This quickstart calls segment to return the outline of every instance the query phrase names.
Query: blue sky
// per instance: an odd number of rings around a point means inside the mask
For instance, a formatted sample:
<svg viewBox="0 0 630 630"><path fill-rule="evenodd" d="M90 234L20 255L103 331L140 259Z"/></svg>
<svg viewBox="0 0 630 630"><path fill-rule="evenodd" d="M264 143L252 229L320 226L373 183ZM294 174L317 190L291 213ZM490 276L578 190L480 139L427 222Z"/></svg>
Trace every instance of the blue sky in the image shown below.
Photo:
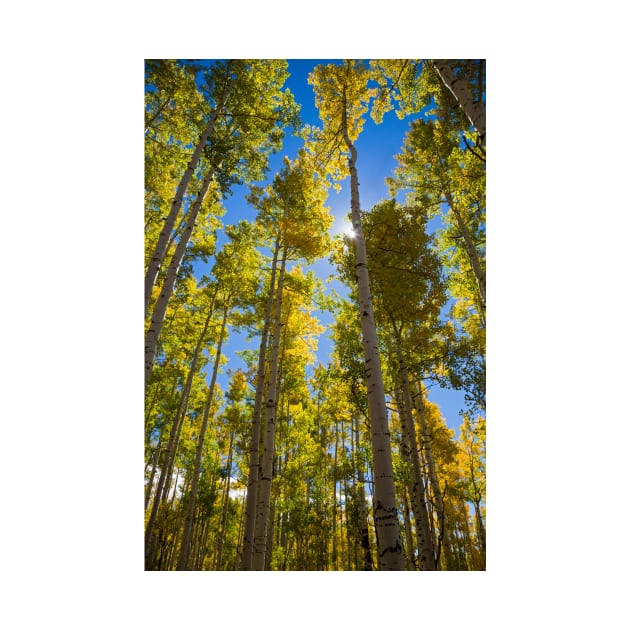
<svg viewBox="0 0 630 630"><path fill-rule="evenodd" d="M411 119L399 120L393 111L386 114L382 123L377 126L368 116L363 130L356 143L358 156L357 165L360 187L361 210L369 210L375 203L390 197L384 179L391 174L397 163L394 157L400 150ZM319 125L319 117L315 106L312 88L307 82L307 76L314 66L320 63L330 63L336 60L322 60L301 59L289 61L289 78L285 87L290 89L301 106L301 122ZM457 431L461 422L459 411L465 407L463 393L434 386L430 388L429 399L440 406L447 425ZM223 352L229 359L217 381L224 392L228 389L227 369L234 370L245 366L235 352L244 348L258 348L259 340L246 341L246 333L232 329ZM350 187L348 179L341 183L341 189L338 193L331 189L327 203L335 220L330 231L333 235L343 231L350 225L345 218L350 209ZM243 219L253 219L255 211L245 200L247 186L233 188L233 194L224 201L226 212L222 220L226 224L236 223ZM293 159L302 145L302 139L289 136L284 141L283 151L270 157L269 180L282 166L282 160L285 155ZM313 270L323 281L336 271L324 257L307 268ZM333 346L326 333L318 340L318 360L325 364ZM317 312L317 316L326 328L334 321L330 313ZM330 286L341 295L347 295L347 289L337 281L333 281ZM440 219L435 219L429 224L435 228L440 226ZM203 265L201 271L208 271L210 267Z"/></svg>

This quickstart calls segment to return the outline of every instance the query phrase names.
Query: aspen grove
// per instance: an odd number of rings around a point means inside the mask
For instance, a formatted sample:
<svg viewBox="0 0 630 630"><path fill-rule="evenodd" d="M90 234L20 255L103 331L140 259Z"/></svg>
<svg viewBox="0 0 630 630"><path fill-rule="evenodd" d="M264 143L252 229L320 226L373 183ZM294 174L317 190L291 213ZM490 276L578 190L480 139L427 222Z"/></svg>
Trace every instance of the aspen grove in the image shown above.
<svg viewBox="0 0 630 630"><path fill-rule="evenodd" d="M486 539L485 446L485 337L486 313L485 216L485 60L333 60L329 61L240 59L236 60L145 60L145 463L145 570L315 570L485 571ZM436 399L438 392L459 401L445 416ZM395 152L370 139L383 133L399 147Z"/></svg>

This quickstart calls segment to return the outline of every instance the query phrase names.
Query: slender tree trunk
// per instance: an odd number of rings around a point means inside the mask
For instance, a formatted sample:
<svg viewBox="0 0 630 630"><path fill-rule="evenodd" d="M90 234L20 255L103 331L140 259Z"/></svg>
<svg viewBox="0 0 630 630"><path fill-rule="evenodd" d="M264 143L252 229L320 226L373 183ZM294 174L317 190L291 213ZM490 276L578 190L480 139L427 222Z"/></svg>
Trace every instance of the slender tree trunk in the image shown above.
<svg viewBox="0 0 630 630"><path fill-rule="evenodd" d="M251 570L252 564L259 477L259 451L261 435L261 414L262 398L264 390L266 358L269 332L274 300L275 280L278 254L280 246L280 240L278 235L275 244L266 309L264 325L261 337L258 365L256 390L252 420L252 436L250 445L249 468L245 509L244 535L243 540L242 570Z"/></svg>
<svg viewBox="0 0 630 630"><path fill-rule="evenodd" d="M245 502L246 498L244 494L241 501L239 521L239 527L236 542L235 556L234 569L232 570L236 571L241 568L242 556L242 551L238 551L243 549L243 541L242 541L244 529L245 513Z"/></svg>
<svg viewBox="0 0 630 630"><path fill-rule="evenodd" d="M360 535L361 527L359 513L360 508L359 503L359 493L358 468L357 464L358 460L358 446L356 442L355 429L355 418L353 414L350 419L350 429L349 433L350 441L350 450L352 466L352 484L351 489L353 509L352 512L353 517L352 522L352 528L348 528L349 536L349 551L352 550L352 561L355 570L359 570L360 562L359 558L360 554L359 552L361 544Z"/></svg>
<svg viewBox="0 0 630 630"><path fill-rule="evenodd" d="M203 528L204 521L202 512L197 505L196 509L196 513L194 516L191 538L191 549L188 566L189 570L195 570L198 557L201 535Z"/></svg>
<svg viewBox="0 0 630 630"><path fill-rule="evenodd" d="M282 544L284 539L284 525L283 520L284 514L276 509L276 522L273 529L275 538L274 546L282 548Z"/></svg>
<svg viewBox="0 0 630 630"><path fill-rule="evenodd" d="M173 508L177 492L177 488L181 473L181 469L177 468L175 471L175 481L172 480L172 475L168 478L169 480L165 485L162 499L162 503L168 503L172 509ZM172 494L169 501L169 495L171 492L172 487Z"/></svg>
<svg viewBox="0 0 630 630"><path fill-rule="evenodd" d="M344 140L349 151L348 164L351 180L351 205L356 257L356 271L365 366L374 463L375 506L374 513L375 526L378 533L378 553L381 570L403 570L403 549L401 541L396 502L389 429L377 334L375 322L370 288L365 240L362 229L359 195L359 184L356 166L357 152L348 135L346 105L344 101L342 128Z"/></svg>
<svg viewBox="0 0 630 630"><path fill-rule="evenodd" d="M229 309L229 298L226 298L222 323L215 359L210 387L209 386L208 397L200 431L198 438L194 468L192 479L183 538L180 556L178 562L177 571L187 570L190 551L192 527L199 481L201 473L201 465L205 435L207 429L209 413L214 395L214 391L221 357L221 351L225 333L227 320Z"/></svg>
<svg viewBox="0 0 630 630"><path fill-rule="evenodd" d="M409 502L406 489L403 484L403 500L404 514L405 534L408 551L406 561L407 559L407 569L415 571L416 569L416 561L415 546L413 542L413 538L411 526L411 520Z"/></svg>
<svg viewBox="0 0 630 630"><path fill-rule="evenodd" d="M471 451L469 451L470 461L470 477L473 488L474 497L472 502L475 510L475 527L480 544L481 551L484 559L484 570L485 568L486 540L486 535L480 505L482 497L475 480L474 463L473 454L471 445Z"/></svg>
<svg viewBox="0 0 630 630"><path fill-rule="evenodd" d="M459 527L452 529L451 539L453 542L453 553L456 560L457 567L456 570L460 571L464 571L468 569L466 558L466 552L463 541L463 535Z"/></svg>
<svg viewBox="0 0 630 630"><path fill-rule="evenodd" d="M480 569L485 570L486 542L485 528L483 522L480 505L476 500L473 504L474 504L476 520L476 527L477 535L480 545Z"/></svg>
<svg viewBox="0 0 630 630"><path fill-rule="evenodd" d="M342 518L342 541L343 539L343 522L345 519L345 531L346 529L345 542L346 550L344 554L342 544L342 556L345 561L344 570L351 570L350 562L351 562L350 554L351 546L351 532L349 516L349 499L347 478L344 475L343 484L343 492L344 500L342 514L345 518ZM342 428L342 451L344 458L347 462L345 447L345 426L342 418L341 430Z"/></svg>
<svg viewBox="0 0 630 630"><path fill-rule="evenodd" d="M275 516L276 498L274 495L270 501L270 505L267 529L267 540L265 554L265 562L264 571L271 571L271 561L273 550L274 526Z"/></svg>
<svg viewBox="0 0 630 630"><path fill-rule="evenodd" d="M465 554L467 558L467 565L473 570L477 570L477 560L474 547L472 543L472 538L470 528L468 505L464 505L464 510L465 518L463 519L464 529L464 537L463 542Z"/></svg>
<svg viewBox="0 0 630 630"><path fill-rule="evenodd" d="M167 565L168 557L171 547L168 542L168 531L164 528L160 533L157 546L154 566L155 570L161 570Z"/></svg>
<svg viewBox="0 0 630 630"><path fill-rule="evenodd" d="M469 120L479 134L482 144L485 145L486 135L486 116L485 107L482 101L474 101L470 93L467 88L465 79L460 79L456 77L448 63L444 60L431 60L431 64L446 87L453 95Z"/></svg>
<svg viewBox="0 0 630 630"><path fill-rule="evenodd" d="M265 407L265 432L264 451L262 457L257 503L252 565L253 570L264 570L267 538L267 526L270 507L270 502L273 468L277 402L276 395L279 351L281 339L281 312L286 261L286 251L283 255L279 275L275 309L272 355L270 360L269 381Z"/></svg>
<svg viewBox="0 0 630 630"><path fill-rule="evenodd" d="M156 246L151 258L145 277L145 318L148 317L148 310L152 292L160 270L164 262L167 245L176 222L186 191L199 162L201 155L209 137L213 130L218 117L222 112L233 89L233 82L224 91L222 96L200 137L197 145L186 170L179 184L168 216L165 221Z"/></svg>
<svg viewBox="0 0 630 630"><path fill-rule="evenodd" d="M293 543L290 533L284 537L285 538L283 546L283 561L282 570L286 572L289 563L291 550ZM283 522L286 523L286 520Z"/></svg>
<svg viewBox="0 0 630 630"><path fill-rule="evenodd" d="M338 557L337 542L337 492L338 458L338 420L335 416L335 439L334 448L333 471L333 497L332 506L333 510L332 519L332 556L333 570L338 570L337 561Z"/></svg>
<svg viewBox="0 0 630 630"><path fill-rule="evenodd" d="M172 570L177 556L178 544L181 539L181 535L183 522L183 513L180 513L175 521L173 530L169 539L169 532L165 529L164 534L164 538L168 540L162 562L160 563L159 570Z"/></svg>
<svg viewBox="0 0 630 630"><path fill-rule="evenodd" d="M365 481L362 466L359 462L357 471L359 508L359 517L360 539L363 556L363 570L372 571L374 564L371 553L366 501L365 490ZM353 418L355 423L357 452L358 452L361 441L360 429L358 415Z"/></svg>
<svg viewBox="0 0 630 630"><path fill-rule="evenodd" d="M464 240L465 250L470 264L476 279L483 309L485 312L486 302L486 281L485 272L482 268L477 251L476 247L472 240L469 230L458 209L447 186L443 185L444 193L448 204L456 220L460 232Z"/></svg>
<svg viewBox="0 0 630 630"><path fill-rule="evenodd" d="M358 493L359 491L359 515L360 527L361 547L363 555L363 569L366 571L370 571L374 568L374 563L372 558L370 545L369 528L367 516L366 500L364 482L364 476L362 470L359 470L358 478L359 484Z"/></svg>
<svg viewBox="0 0 630 630"><path fill-rule="evenodd" d="M443 498L445 514L444 515L444 522L445 534L443 538L442 547L444 555L445 570L450 571L458 570L458 563L454 552L455 546L453 539L456 520L452 503L452 499L447 500L448 486L445 485L442 497Z"/></svg>
<svg viewBox="0 0 630 630"><path fill-rule="evenodd" d="M152 314L151 323L145 337L145 390L148 385L157 352L158 341L162 330L168 304L174 289L180 265L188 245L201 206L215 173L215 169L211 168L205 177L196 199L188 215L185 228L181 236L174 254L169 264L166 277Z"/></svg>
<svg viewBox="0 0 630 630"><path fill-rule="evenodd" d="M215 566L215 570L219 571L221 568L224 540L227 522L227 516L229 505L229 496L231 476L233 449L233 442L235 433L233 429L230 434L230 440L228 456L227 471L227 480L222 503L222 513L220 529L218 536L218 540L217 557Z"/></svg>
<svg viewBox="0 0 630 630"><path fill-rule="evenodd" d="M203 569L205 559L208 553L208 544L207 544L210 527L211 525L210 517L208 514L203 520L203 526L201 534L200 541L198 548L197 560L195 564L195 569L198 571L202 571Z"/></svg>

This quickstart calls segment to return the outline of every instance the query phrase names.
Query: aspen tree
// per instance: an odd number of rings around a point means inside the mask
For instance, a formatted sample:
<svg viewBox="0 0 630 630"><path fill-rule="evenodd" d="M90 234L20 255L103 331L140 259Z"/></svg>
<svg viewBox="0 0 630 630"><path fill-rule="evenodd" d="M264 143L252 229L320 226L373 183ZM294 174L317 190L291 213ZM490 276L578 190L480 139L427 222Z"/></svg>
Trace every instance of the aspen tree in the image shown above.
<svg viewBox="0 0 630 630"><path fill-rule="evenodd" d="M252 570L264 570L267 540L267 529L270 504L276 424L277 398L276 400L278 368L278 359L280 344L282 295L286 261L286 255L283 254L279 273L278 286L276 293L272 352L269 365L269 379L265 401L265 426L264 449L262 455L260 467L260 476L258 484L256 515L253 546Z"/></svg>
<svg viewBox="0 0 630 630"><path fill-rule="evenodd" d="M338 153L347 156L347 170L350 174L351 190L351 211L356 261L356 275L363 348L367 383L374 463L374 518L377 530L380 566L381 570L403 570L403 550L400 533L393 475L391 448L384 388L376 327L374 317L365 244L362 228L357 167L357 153L354 143L363 125L363 116L368 109L369 99L375 93L369 90L367 85L369 74L363 63L346 60L343 66L317 66L309 80L315 88L316 101L324 127L324 133L331 143L336 142Z"/></svg>
<svg viewBox="0 0 630 630"><path fill-rule="evenodd" d="M486 137L486 120L485 107L484 103L480 100L475 101L470 93L466 84L466 77L456 76L449 62L445 60L431 60L430 64L435 70L444 84L453 95L471 123L478 133L482 144L485 145Z"/></svg>
<svg viewBox="0 0 630 630"><path fill-rule="evenodd" d="M243 536L242 565L241 570L250 570L252 566L253 548L259 475L259 451L261 428L261 409L264 390L266 360L269 330L271 325L271 320L274 298L276 270L280 245L280 236L278 235L275 242L267 300L265 316L259 349L255 398L252 416L252 426L249 450L249 467L245 505Z"/></svg>
<svg viewBox="0 0 630 630"><path fill-rule="evenodd" d="M224 541L226 533L231 479L232 469L233 446L234 442L235 431L231 429L230 436L228 458L227 464L226 483L222 499L222 513L218 538L218 545L215 564L215 570L220 570L223 556Z"/></svg>

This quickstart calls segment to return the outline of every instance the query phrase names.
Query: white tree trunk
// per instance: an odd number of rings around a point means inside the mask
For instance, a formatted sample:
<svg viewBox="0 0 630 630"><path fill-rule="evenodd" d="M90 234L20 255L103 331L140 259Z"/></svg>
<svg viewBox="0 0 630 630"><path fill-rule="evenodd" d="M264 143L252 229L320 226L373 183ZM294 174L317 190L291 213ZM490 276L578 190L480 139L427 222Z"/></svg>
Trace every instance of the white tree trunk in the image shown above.
<svg viewBox="0 0 630 630"><path fill-rule="evenodd" d="M469 120L479 134L482 144L485 145L486 133L486 118L485 107L482 101L475 102L467 88L465 80L456 78L446 60L432 60L431 64L446 87L453 95Z"/></svg>
<svg viewBox="0 0 630 630"><path fill-rule="evenodd" d="M267 540L267 529L269 516L275 442L277 401L276 397L278 369L278 362L281 333L281 313L286 257L286 251L283 255L279 276L276 300L272 352L269 367L269 379L265 407L265 426L264 451L262 455L257 503L252 565L253 570L263 571L265 567Z"/></svg>
<svg viewBox="0 0 630 630"><path fill-rule="evenodd" d="M250 445L249 468L245 509L242 562L241 570L251 570L252 566L253 548L255 529L259 476L259 452L261 425L261 406L265 380L266 357L269 329L271 324L271 317L273 308L277 259L280 245L279 236L276 240L273 258L263 331L262 332L259 353L256 390L252 420L252 436Z"/></svg>
<svg viewBox="0 0 630 630"><path fill-rule="evenodd" d="M406 562L407 570L415 571L417 567L416 566L415 545L414 547L411 526L411 521L409 505L406 488L403 487L404 522L405 530L405 537L408 550L407 551Z"/></svg>
<svg viewBox="0 0 630 630"><path fill-rule="evenodd" d="M359 464L357 472L358 490L359 512L360 539L363 558L363 570L370 571L373 569L373 563L370 546L369 527L367 516L367 509L365 491L365 480L361 464ZM355 415L354 420L356 428L356 451L358 451L358 446L361 442L359 419Z"/></svg>
<svg viewBox="0 0 630 630"><path fill-rule="evenodd" d="M344 140L350 152L348 163L351 179L351 205L356 257L356 272L367 386L368 404L372 436L374 480L374 518L378 536L378 553L380 561L379 568L383 570L404 570L403 553L395 494L389 427L376 328L373 310L368 271L366 247L362 227L359 197L359 185L356 167L356 150L348 135L346 112L344 107L342 126Z"/></svg>
<svg viewBox="0 0 630 630"><path fill-rule="evenodd" d="M221 570L222 559L225 535L227 524L227 519L229 504L229 497L231 481L233 450L233 446L235 434L235 430L233 428L230 434L227 468L227 480L222 501L222 513L220 529L218 537L218 546L215 564L215 570Z"/></svg>

